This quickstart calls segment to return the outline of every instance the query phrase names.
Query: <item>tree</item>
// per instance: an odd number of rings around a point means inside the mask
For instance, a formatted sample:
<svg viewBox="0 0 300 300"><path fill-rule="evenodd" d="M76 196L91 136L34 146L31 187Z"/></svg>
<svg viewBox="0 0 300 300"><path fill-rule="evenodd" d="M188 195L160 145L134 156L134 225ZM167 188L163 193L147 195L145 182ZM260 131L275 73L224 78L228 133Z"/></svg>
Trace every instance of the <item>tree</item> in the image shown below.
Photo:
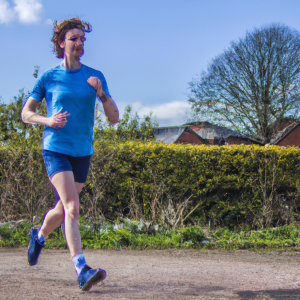
<svg viewBox="0 0 300 300"><path fill-rule="evenodd" d="M32 146L37 144L41 144L43 130L43 126L28 124L23 123L20 117L21 112L23 104L27 99L30 93L29 92L25 93L23 88L19 92L18 96L15 96L13 101L9 104L0 103L0 143L7 144L12 143L16 146L27 145ZM46 104L44 100L37 106L37 113L45 116L47 115L46 110ZM34 66L34 70L33 77L38 78L39 66Z"/></svg>
<svg viewBox="0 0 300 300"><path fill-rule="evenodd" d="M212 121L220 125L228 125L232 128L256 138L262 142L268 142L274 134L274 128L273 124L284 118L297 119L299 111L300 97L300 85L299 81L300 69L300 36L299 32L281 24L272 24L246 33L245 37L240 39L236 42L231 42L230 47L214 58L208 66L207 71L203 71L198 78L189 83L191 92L189 101L192 105L193 118Z"/></svg>
<svg viewBox="0 0 300 300"><path fill-rule="evenodd" d="M3 103L0 104L0 140L3 144L7 144L12 143L16 146L24 145L26 144L31 145L41 144L43 130L43 126L28 124L23 123L20 117L21 112L24 101L28 98L29 93L25 94L23 89L19 90L19 95L14 97L14 101L7 105ZM37 108L37 112L38 114L46 116L46 104L44 100Z"/></svg>
<svg viewBox="0 0 300 300"><path fill-rule="evenodd" d="M132 107L129 105L126 106L125 111L122 118L120 118L118 123L115 127L111 124L108 121L104 116L103 111L100 110L98 104L95 111L99 113L95 117L96 122L95 127L94 136L95 140L100 139L112 141L138 141L136 140L143 141L155 140L154 127L159 125L151 120L152 114L151 112L149 116L145 116L141 119L138 114L132 112Z"/></svg>

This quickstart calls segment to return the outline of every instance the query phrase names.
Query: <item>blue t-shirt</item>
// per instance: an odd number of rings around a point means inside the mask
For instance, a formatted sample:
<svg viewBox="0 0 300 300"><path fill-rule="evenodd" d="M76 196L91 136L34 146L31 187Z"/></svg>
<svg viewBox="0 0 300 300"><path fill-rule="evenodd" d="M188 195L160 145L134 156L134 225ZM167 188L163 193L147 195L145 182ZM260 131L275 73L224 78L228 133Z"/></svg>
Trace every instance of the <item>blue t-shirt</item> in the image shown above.
<svg viewBox="0 0 300 300"><path fill-rule="evenodd" d="M47 114L49 118L63 107L62 113L66 111L71 114L67 119L67 122L63 128L53 128L46 126L43 133L43 149L65 154L77 157L89 155L93 154L93 142L94 120L96 93L95 89L87 82L88 78L92 76L97 77L101 80L103 90L106 95L110 97L107 85L105 78L101 72L93 69L82 64L80 69L72 70L67 69L60 65L44 73L37 82L32 92L29 96L40 103L45 97L47 108Z"/></svg>

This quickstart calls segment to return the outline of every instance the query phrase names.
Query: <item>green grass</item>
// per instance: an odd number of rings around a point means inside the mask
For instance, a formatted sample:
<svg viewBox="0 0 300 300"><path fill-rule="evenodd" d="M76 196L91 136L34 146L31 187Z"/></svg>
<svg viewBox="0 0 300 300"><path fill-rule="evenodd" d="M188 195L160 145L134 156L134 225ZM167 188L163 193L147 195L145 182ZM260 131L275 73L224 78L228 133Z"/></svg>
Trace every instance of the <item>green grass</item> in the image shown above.
<svg viewBox="0 0 300 300"><path fill-rule="evenodd" d="M249 228L242 228L238 230L232 231L225 228L224 229L220 229L211 233L212 240L209 247L219 249L219 248L231 250L244 249L283 249L281 248L291 249L300 248L300 228L293 224L285 225L281 227L258 230L249 230Z"/></svg>
<svg viewBox="0 0 300 300"><path fill-rule="evenodd" d="M200 226L196 226L165 232L161 230L152 232L151 234L142 232L144 231L138 227L138 222L126 222L124 228L115 231L110 224L105 224L101 226L90 222L85 222L81 217L80 228L82 243L82 248L87 249L137 249L141 250L146 249L188 248L199 247L206 238ZM0 241L0 247L11 247L28 246L31 225L28 223L23 223L14 228L9 230L8 224L0 229L0 235L2 239ZM45 244L45 249L63 249L67 247L60 228L50 234Z"/></svg>
<svg viewBox="0 0 300 300"><path fill-rule="evenodd" d="M228 250L249 249L257 250L262 249L268 249L272 250L300 248L300 228L292 224L283 226L275 229L251 230L247 227L232 231L225 228L210 232L210 236L208 239L200 226L193 226L170 231L160 230L149 233L145 233L139 226L139 222L131 222L125 221L124 228L115 231L110 224L94 224L89 221L85 221L80 217L80 227L83 249L126 249L130 250L159 249L198 249L204 251L210 249ZM12 229L9 229L8 224L0 229L0 247L15 247L28 246L31 225L28 223L23 223ZM45 245L45 249L66 249L66 244L60 228L51 233L48 238ZM210 243L201 243L206 240Z"/></svg>

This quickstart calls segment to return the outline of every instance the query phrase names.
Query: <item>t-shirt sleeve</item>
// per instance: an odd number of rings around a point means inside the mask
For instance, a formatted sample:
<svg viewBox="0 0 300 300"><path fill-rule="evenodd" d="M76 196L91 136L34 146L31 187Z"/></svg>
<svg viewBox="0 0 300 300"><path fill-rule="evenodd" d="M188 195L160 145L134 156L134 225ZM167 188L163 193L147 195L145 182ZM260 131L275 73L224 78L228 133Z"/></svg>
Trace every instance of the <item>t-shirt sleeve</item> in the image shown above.
<svg viewBox="0 0 300 300"><path fill-rule="evenodd" d="M29 96L36 100L36 101L41 102L45 96L46 91L45 84L45 77L44 75L39 78L34 87L33 90Z"/></svg>

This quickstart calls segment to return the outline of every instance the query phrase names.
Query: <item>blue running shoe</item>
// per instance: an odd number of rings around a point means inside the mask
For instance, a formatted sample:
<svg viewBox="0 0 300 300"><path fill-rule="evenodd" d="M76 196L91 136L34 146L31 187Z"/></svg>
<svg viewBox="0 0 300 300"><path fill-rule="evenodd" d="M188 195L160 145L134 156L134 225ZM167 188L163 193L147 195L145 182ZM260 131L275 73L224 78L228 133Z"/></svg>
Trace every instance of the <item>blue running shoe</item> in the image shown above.
<svg viewBox="0 0 300 300"><path fill-rule="evenodd" d="M106 277L106 271L102 269L98 268L99 269L93 269L86 265L85 265L78 276L79 284L79 288L83 291L88 291L90 290L92 286L105 279Z"/></svg>
<svg viewBox="0 0 300 300"><path fill-rule="evenodd" d="M30 238L30 240L28 248L28 265L32 266L37 264L38 262L38 258L44 245L44 243L40 243L37 238L38 232L38 230L33 228L31 228L30 233L31 233Z"/></svg>

